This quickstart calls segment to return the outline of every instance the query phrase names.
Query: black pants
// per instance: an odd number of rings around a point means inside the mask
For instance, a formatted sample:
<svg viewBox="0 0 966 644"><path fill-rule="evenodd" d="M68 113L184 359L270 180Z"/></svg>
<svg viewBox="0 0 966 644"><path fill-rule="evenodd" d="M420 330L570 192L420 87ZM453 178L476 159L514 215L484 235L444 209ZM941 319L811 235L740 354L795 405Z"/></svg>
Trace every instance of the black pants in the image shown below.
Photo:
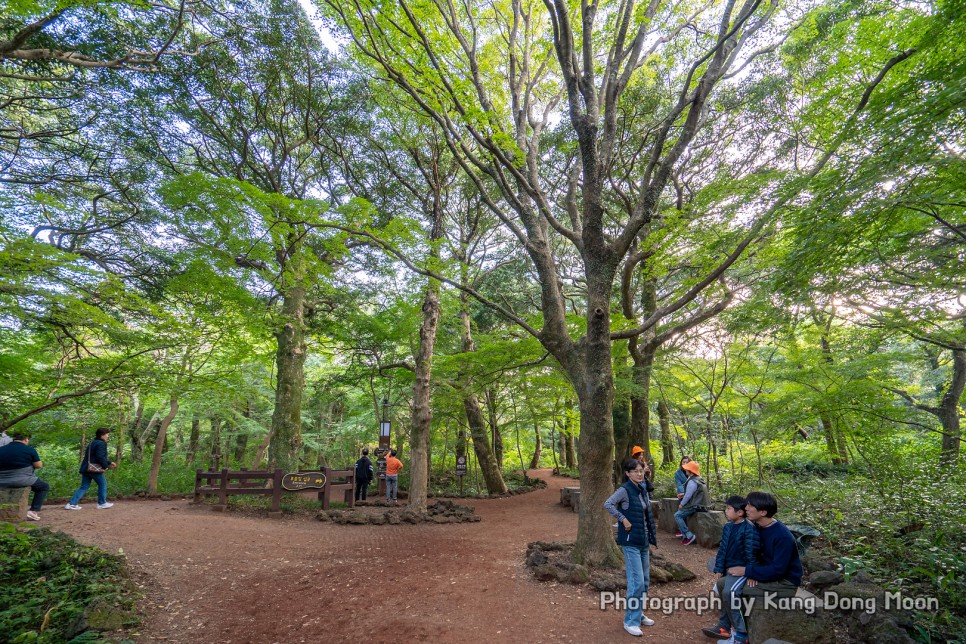
<svg viewBox="0 0 966 644"><path fill-rule="evenodd" d="M355 501L363 500L367 500L367 492L369 484L369 480L359 479L357 478L355 482Z"/></svg>
<svg viewBox="0 0 966 644"><path fill-rule="evenodd" d="M35 483L31 485L31 489L34 493L32 499L30 510L35 512L40 511L50 488L48 483L38 478Z"/></svg>

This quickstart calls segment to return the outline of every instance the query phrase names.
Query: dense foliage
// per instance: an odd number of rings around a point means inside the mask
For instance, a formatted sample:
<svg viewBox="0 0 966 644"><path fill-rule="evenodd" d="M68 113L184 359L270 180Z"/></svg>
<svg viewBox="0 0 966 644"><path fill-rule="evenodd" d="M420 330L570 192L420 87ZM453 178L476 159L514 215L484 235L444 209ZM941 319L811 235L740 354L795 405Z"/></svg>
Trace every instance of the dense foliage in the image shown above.
<svg viewBox="0 0 966 644"><path fill-rule="evenodd" d="M0 599L0 622L3 626L4 641L15 643L36 642L58 643L103 641L98 632L132 626L137 623L134 607L139 595L127 578L123 557L106 553L94 547L80 545L62 533L54 533L45 528L22 530L11 524L0 524L0 586L4 587Z"/></svg>

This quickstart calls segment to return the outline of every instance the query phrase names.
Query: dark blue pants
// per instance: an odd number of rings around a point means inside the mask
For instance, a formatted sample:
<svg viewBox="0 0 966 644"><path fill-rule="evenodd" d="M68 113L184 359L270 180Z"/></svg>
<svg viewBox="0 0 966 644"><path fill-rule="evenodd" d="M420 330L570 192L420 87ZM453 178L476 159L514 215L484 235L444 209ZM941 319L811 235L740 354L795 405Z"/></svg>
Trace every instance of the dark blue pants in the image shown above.
<svg viewBox="0 0 966 644"><path fill-rule="evenodd" d="M38 478L34 484L30 486L33 494L30 510L36 512L40 511L47 495L49 493L50 487L48 483Z"/></svg>

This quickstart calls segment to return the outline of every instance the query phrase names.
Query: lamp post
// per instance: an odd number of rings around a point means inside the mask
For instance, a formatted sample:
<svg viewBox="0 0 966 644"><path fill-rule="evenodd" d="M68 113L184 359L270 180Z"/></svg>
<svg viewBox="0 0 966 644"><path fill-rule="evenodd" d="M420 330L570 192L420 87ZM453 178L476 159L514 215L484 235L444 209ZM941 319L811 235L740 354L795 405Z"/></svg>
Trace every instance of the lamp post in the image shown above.
<svg viewBox="0 0 966 644"><path fill-rule="evenodd" d="M391 422L389 419L389 412L390 404L387 396L383 398L382 405L382 418L380 422L379 435L379 445L376 451L378 470L378 494L381 496L385 494L386 482L385 483L386 463L385 456L390 451L391 429Z"/></svg>

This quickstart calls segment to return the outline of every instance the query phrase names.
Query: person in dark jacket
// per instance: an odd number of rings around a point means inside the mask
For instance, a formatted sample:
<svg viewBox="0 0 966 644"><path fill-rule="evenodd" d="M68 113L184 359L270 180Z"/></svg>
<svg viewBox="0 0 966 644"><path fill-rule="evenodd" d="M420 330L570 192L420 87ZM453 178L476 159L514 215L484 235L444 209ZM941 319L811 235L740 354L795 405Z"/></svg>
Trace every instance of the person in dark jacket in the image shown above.
<svg viewBox="0 0 966 644"><path fill-rule="evenodd" d="M107 446L110 430L102 427L97 429L95 433L95 439L90 442L85 452L80 468L82 479L81 485L64 508L68 510L79 510L83 508L78 504L89 488L92 481L97 483L97 509L110 509L115 504L107 502L107 484L105 472L95 473L89 472L89 464L99 465L104 471L116 468L116 463L111 461L108 457Z"/></svg>
<svg viewBox="0 0 966 644"><path fill-rule="evenodd" d="M18 487L30 487L33 492L30 508L26 515L29 520L40 521L39 513L50 488L49 484L35 475L35 471L44 466L37 451L29 445L31 435L20 432L15 432L10 443L0 447L0 487L13 488Z"/></svg>
<svg viewBox="0 0 966 644"><path fill-rule="evenodd" d="M744 597L746 602L771 597L773 602L775 598L794 597L801 582L803 570L795 540L790 531L773 516L777 513L777 502L774 496L768 493L757 491L747 495L745 510L748 520L756 524L761 546L758 561L744 566L732 566L727 569L728 575L746 578L744 584L735 583L727 596L722 596L722 602L731 609L731 621L735 629L734 640L735 644L744 644L748 642L747 627L740 607L743 602L735 600L739 596Z"/></svg>
<svg viewBox="0 0 966 644"><path fill-rule="evenodd" d="M757 552L760 546L756 525L747 520L745 511L746 499L741 496L735 495L728 498L726 502L725 513L728 523L724 526L713 570L717 577L716 590L720 598L728 596L736 583L744 583L744 578L727 575L728 568L735 566L746 566L757 563ZM720 613L719 622L715 627L702 629L705 635L714 639L727 640L732 638L732 626L729 607L723 602Z"/></svg>
<svg viewBox="0 0 966 644"><path fill-rule="evenodd" d="M650 581L649 550L651 545L657 546L655 523L650 502L646 490L642 484L645 474L644 465L632 457L624 462L623 469L627 481L604 502L604 507L618 522L617 543L623 549L627 582L626 605L623 625L626 632L635 636L642 636L641 625L650 626L656 623L642 613Z"/></svg>
<svg viewBox="0 0 966 644"><path fill-rule="evenodd" d="M373 479L373 466L368 456L369 452L368 448L364 448L360 459L355 463L355 501L367 501L367 490Z"/></svg>

